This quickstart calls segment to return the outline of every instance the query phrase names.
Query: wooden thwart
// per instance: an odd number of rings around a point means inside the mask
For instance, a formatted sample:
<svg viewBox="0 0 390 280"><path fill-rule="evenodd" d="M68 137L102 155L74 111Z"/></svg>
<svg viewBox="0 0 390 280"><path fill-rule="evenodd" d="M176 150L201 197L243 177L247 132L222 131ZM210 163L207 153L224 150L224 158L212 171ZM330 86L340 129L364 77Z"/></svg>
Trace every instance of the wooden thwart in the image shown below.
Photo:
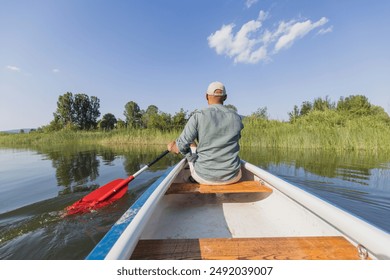
<svg viewBox="0 0 390 280"><path fill-rule="evenodd" d="M272 189L256 181L241 181L236 183L227 185L205 185L190 183L173 183L165 194L178 194L199 193L205 194L218 193L255 193L272 192Z"/></svg>
<svg viewBox="0 0 390 280"><path fill-rule="evenodd" d="M325 237L288 237L266 238L238 238L194 239L177 239L155 240L140 240L132 255L131 259L135 259L144 260L148 259L159 260L182 260L186 259L197 260L243 260L247 259L254 260L266 259L277 260L334 260L359 259L358 250L344 238L339 236L327 236Z"/></svg>

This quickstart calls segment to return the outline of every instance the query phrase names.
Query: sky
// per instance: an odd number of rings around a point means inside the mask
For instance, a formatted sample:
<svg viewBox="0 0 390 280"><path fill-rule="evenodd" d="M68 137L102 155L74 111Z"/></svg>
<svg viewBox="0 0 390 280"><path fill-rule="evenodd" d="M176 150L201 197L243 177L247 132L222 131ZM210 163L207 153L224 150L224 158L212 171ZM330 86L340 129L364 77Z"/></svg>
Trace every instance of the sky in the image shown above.
<svg viewBox="0 0 390 280"><path fill-rule="evenodd" d="M163 112L174 114L182 108L189 112L206 107L205 93L209 82L220 81L225 84L228 96L225 104L233 104L241 115L248 115L265 106L271 119L288 120L288 113L303 102L327 97L334 101L350 95L364 94L372 104L381 106L390 114L390 0L369 1L359 0L276 0L165 0L114 0L0 0L0 131L25 128L36 128L50 123L56 110L58 97L68 92L85 94L99 97L101 117L108 112L123 120L124 104L133 100L145 111L149 105L155 105Z"/></svg>

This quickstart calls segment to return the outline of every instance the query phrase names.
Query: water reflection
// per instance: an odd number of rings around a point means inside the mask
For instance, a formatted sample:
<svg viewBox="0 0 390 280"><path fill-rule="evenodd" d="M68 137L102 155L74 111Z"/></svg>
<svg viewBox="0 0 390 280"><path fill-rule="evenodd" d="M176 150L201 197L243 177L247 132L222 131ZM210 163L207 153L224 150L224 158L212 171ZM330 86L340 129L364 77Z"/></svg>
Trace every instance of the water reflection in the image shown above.
<svg viewBox="0 0 390 280"><path fill-rule="evenodd" d="M54 168L58 186L65 188L59 193L63 194L71 192L76 192L94 189L100 186L96 181L99 177L102 166L110 167L114 167L118 165L125 170L123 176L129 176L139 170L146 164L156 158L162 152L156 147L148 147L144 146L138 147L104 148L100 146L95 147L75 146L70 146L59 149L41 148L38 152L45 155L45 160L51 160ZM154 170L164 170L169 166L173 165L180 159L176 156L168 155L155 164L151 169ZM114 175L111 180L117 179ZM116 168L115 173L118 173Z"/></svg>
<svg viewBox="0 0 390 280"><path fill-rule="evenodd" d="M245 149L240 152L242 158L263 168L268 169L274 168L281 165L290 167L294 169L296 173L311 173L326 178L336 178L347 182L356 183L362 186L373 187L380 187L374 186L370 182L377 176L378 170L382 170L382 174L389 171L390 154L376 154L365 152L337 152L322 150L301 150L267 149L257 150ZM390 188L389 176L385 177L384 188Z"/></svg>
<svg viewBox="0 0 390 280"><path fill-rule="evenodd" d="M56 170L56 176L59 186L70 187L76 182L78 184L86 184L87 182L95 180L99 175L99 167L100 163L97 157L96 151L90 151L86 152L66 153L57 152L55 153L49 153L48 156L52 161L52 165Z"/></svg>
<svg viewBox="0 0 390 280"><path fill-rule="evenodd" d="M99 154L102 159L103 163L106 165L112 165L112 162L116 159L117 155L113 150L108 149L104 149L99 151Z"/></svg>
<svg viewBox="0 0 390 280"><path fill-rule="evenodd" d="M63 219L60 214L63 209L85 195L89 191L118 178L124 178L134 173L158 156L166 147L153 147L147 146L131 147L67 146L45 146L26 151L19 150L16 157L12 149L0 154L0 164L8 164L0 179L0 259L83 259L116 221L143 192L152 183L169 167L177 163L182 157L173 155L167 155L131 183L127 195L117 202L96 212ZM312 192L325 199L390 232L390 157L385 154L347 153L336 153L324 151L302 150L243 149L240 153L241 158L263 168L280 177ZM7 208L3 204L13 199L18 200Z"/></svg>
<svg viewBox="0 0 390 280"><path fill-rule="evenodd" d="M118 178L123 178L133 174L146 164L160 155L163 149L139 147L115 148L110 149L101 147L81 146L42 147L33 152L29 150L1 150L6 156L3 160L0 156L0 166L16 156L12 155L17 151L18 162L6 170L10 177L0 176L0 206L0 259L83 259L115 222L142 193L149 186L170 166L178 162L180 158L169 154L146 171L138 178L131 182L128 193L121 199L115 203L97 211L67 218L62 217L63 209L84 196L91 190ZM33 179L32 173L43 174L42 170L46 171L44 181L38 181ZM33 167L27 163L22 170L19 163L27 162L23 156L35 163ZM18 202L5 207L4 202L17 197ZM27 190L35 195L19 196ZM17 189L12 187L18 185Z"/></svg>

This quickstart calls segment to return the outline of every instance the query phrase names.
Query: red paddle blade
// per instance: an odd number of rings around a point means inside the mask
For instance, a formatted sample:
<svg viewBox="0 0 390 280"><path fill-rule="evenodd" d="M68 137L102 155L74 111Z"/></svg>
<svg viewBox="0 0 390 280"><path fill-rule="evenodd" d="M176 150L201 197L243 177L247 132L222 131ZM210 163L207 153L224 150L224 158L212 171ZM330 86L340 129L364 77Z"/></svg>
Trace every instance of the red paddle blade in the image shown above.
<svg viewBox="0 0 390 280"><path fill-rule="evenodd" d="M129 177L128 179L117 179L93 191L81 199L65 209L66 213L65 216L67 216L80 213L84 213L106 206L119 199L126 194L127 190L127 185L133 178Z"/></svg>

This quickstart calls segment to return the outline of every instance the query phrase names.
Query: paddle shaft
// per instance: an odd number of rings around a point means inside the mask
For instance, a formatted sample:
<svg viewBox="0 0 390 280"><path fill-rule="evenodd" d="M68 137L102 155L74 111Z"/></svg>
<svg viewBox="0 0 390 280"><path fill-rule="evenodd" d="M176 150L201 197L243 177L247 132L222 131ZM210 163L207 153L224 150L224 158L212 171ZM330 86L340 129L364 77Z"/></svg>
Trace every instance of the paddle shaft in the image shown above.
<svg viewBox="0 0 390 280"><path fill-rule="evenodd" d="M109 192L108 192L103 196L99 198L97 202L101 202L105 200L114 194L119 191L134 179L140 174L158 161L162 158L167 154L170 152L167 150L162 153L155 159L147 164L142 168L138 171L132 175L125 179L121 182L114 188Z"/></svg>

